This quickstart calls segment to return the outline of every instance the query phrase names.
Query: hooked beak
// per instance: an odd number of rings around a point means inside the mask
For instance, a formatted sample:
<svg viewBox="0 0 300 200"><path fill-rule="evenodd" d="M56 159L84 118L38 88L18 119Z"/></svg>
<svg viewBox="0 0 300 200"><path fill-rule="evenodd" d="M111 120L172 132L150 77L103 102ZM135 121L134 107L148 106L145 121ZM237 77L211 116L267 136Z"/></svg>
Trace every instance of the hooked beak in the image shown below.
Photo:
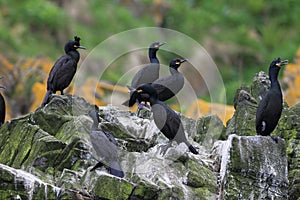
<svg viewBox="0 0 300 200"><path fill-rule="evenodd" d="M288 60L283 60L279 63L279 67L283 66L288 64Z"/></svg>
<svg viewBox="0 0 300 200"><path fill-rule="evenodd" d="M77 46L77 48L86 50L87 49L83 46Z"/></svg>
<svg viewBox="0 0 300 200"><path fill-rule="evenodd" d="M189 61L186 59L184 59L179 62L182 63Z"/></svg>
<svg viewBox="0 0 300 200"><path fill-rule="evenodd" d="M167 43L165 42L160 42L159 45L160 48L162 46Z"/></svg>

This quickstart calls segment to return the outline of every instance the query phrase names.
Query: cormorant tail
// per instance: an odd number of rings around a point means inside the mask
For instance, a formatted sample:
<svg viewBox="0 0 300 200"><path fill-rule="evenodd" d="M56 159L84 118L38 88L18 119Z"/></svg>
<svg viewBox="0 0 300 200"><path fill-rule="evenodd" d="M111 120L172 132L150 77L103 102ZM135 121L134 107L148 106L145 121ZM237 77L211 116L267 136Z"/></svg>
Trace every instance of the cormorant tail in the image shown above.
<svg viewBox="0 0 300 200"><path fill-rule="evenodd" d="M189 150L194 154L200 154L198 152L193 145L189 145L191 146L188 146Z"/></svg>
<svg viewBox="0 0 300 200"><path fill-rule="evenodd" d="M100 167L102 167L104 164L102 162L99 162L89 171L93 171Z"/></svg>
<svg viewBox="0 0 300 200"><path fill-rule="evenodd" d="M50 91L52 90L47 90L47 91L42 103L42 106L45 106L48 102L49 97L52 92Z"/></svg>
<svg viewBox="0 0 300 200"><path fill-rule="evenodd" d="M110 174L111 174L115 176L122 178L124 177L124 173L121 168L120 163L119 165L118 161L114 161L110 163L110 166L108 170L109 170Z"/></svg>
<svg viewBox="0 0 300 200"><path fill-rule="evenodd" d="M199 154L195 147L187 141L185 143L188 147L190 151L194 154Z"/></svg>

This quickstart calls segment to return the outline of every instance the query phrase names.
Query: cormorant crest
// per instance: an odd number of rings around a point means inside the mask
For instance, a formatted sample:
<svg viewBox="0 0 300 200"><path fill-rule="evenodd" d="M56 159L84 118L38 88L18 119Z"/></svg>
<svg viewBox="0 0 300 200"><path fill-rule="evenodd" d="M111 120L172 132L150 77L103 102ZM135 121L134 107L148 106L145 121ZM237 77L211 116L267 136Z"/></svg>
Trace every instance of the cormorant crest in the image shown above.
<svg viewBox="0 0 300 200"><path fill-rule="evenodd" d="M78 42L79 44L80 40L80 37L76 36L74 36L74 40Z"/></svg>

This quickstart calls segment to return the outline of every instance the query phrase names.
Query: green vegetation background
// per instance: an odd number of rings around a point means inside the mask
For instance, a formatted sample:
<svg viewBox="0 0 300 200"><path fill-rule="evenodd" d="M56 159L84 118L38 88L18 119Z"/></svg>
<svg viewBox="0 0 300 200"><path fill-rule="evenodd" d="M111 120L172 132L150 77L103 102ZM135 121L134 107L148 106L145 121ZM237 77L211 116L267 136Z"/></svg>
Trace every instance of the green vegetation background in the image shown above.
<svg viewBox="0 0 300 200"><path fill-rule="evenodd" d="M266 71L271 60L279 56L292 61L295 53L300 43L300 22L300 3L295 0L247 0L243 1L233 0L188 0L184 1L180 0L142 0L138 1L128 0L116 0L112 1L100 0L91 0L87 1L77 0L68 1L62 0L28 0L24 1L16 0L0 0L0 41L1 53L8 57L12 62L17 61L19 57L31 57L41 55L49 56L54 62L62 52L62 45L75 34L84 37L84 45L91 49L102 41L114 34L134 28L153 26L160 26L181 32L191 37L204 46L213 58L219 68L223 78L227 92L227 102L231 105L235 91L241 83L249 83L255 73L261 70ZM122 71L107 73L105 78L113 83L117 81L118 76ZM161 12L156 12L158 4ZM154 20L161 17L161 21Z"/></svg>

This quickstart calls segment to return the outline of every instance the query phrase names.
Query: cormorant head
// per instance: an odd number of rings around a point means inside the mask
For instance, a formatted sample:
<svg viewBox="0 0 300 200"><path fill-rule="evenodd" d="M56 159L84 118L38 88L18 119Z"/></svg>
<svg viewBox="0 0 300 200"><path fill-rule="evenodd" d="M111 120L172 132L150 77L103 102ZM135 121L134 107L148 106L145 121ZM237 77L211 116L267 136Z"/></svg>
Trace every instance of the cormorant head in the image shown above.
<svg viewBox="0 0 300 200"><path fill-rule="evenodd" d="M156 100L158 99L158 95L156 90L151 85L151 83L146 83L141 85L133 91L132 95L130 97L129 103L129 107L132 107L136 102L137 99L140 102L144 101L147 102L151 102L150 99L154 99Z"/></svg>
<svg viewBox="0 0 300 200"><path fill-rule="evenodd" d="M163 42L155 42L151 44L149 48L152 49L156 50L157 51L160 47L161 46L167 43Z"/></svg>
<svg viewBox="0 0 300 200"><path fill-rule="evenodd" d="M270 68L274 68L272 67L277 68L283 66L287 64L288 64L288 60L282 60L279 58L275 59L274 59L271 64L270 67Z"/></svg>
<svg viewBox="0 0 300 200"><path fill-rule="evenodd" d="M73 51L79 48L82 49L84 49L85 51L86 48L80 45L80 38L76 36L75 35L74 40L71 40L66 43L64 49L66 53L70 51Z"/></svg>
<svg viewBox="0 0 300 200"><path fill-rule="evenodd" d="M178 69L182 63L188 61L186 59L182 59L177 58L173 59L170 63L170 67L176 69Z"/></svg>
<svg viewBox="0 0 300 200"><path fill-rule="evenodd" d="M157 99L158 97L157 91L156 91L154 87L151 86L151 83L148 83L144 84L140 86L136 89L136 92L141 95L143 95L143 97L147 97L149 94L149 98L154 97L152 98Z"/></svg>

